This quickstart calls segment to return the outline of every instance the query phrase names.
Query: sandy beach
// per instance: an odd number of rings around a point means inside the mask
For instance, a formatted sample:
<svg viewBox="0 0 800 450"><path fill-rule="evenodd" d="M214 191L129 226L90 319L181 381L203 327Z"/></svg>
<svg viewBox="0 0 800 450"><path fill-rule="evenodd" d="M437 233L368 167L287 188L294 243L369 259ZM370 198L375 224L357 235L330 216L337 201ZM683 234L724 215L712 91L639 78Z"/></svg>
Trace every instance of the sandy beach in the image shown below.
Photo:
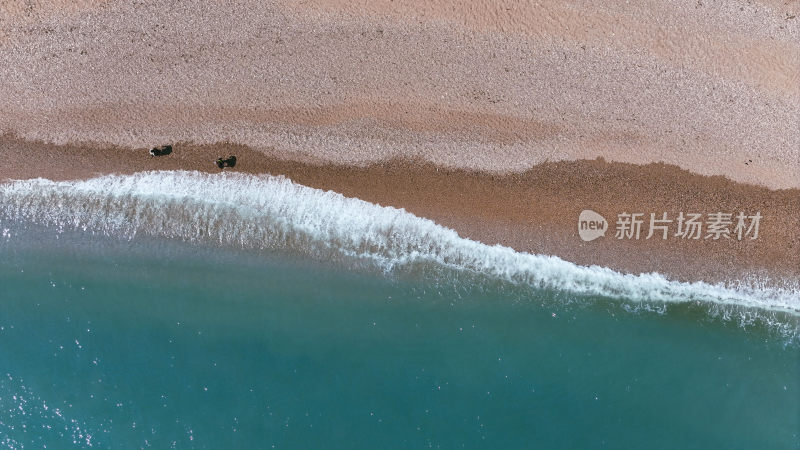
<svg viewBox="0 0 800 450"><path fill-rule="evenodd" d="M448 448L477 449L800 448L800 0L0 0L0 418L0 446L6 448L282 448L295 449Z"/></svg>
<svg viewBox="0 0 800 450"><path fill-rule="evenodd" d="M800 276L800 43L797 1L646 3L516 2L266 1L146 3L123 0L70 2L10 2L0 5L0 179L40 178L67 179L158 169L218 170L210 163L215 157L236 154L241 162L234 170L285 175L300 183L407 210L455 229L463 236L528 252L552 254L580 264L596 264L631 273L657 271L681 280L733 281L764 276L792 281ZM613 225L619 213L668 213L760 213L763 217L759 239L615 239L613 228L605 238L586 243L577 236L577 218L584 208L600 213ZM151 159L146 149L168 143L176 145L173 155Z"/></svg>

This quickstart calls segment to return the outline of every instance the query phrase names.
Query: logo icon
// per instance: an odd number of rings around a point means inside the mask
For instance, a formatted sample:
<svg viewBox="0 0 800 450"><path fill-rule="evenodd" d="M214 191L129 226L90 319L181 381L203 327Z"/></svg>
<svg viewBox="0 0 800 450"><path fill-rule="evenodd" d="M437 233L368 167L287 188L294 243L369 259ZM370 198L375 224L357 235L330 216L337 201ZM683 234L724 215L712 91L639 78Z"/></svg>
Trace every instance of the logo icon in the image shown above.
<svg viewBox="0 0 800 450"><path fill-rule="evenodd" d="M591 241L605 235L608 228L608 222L599 214L591 210L584 210L579 214L578 225L578 231L580 238L584 241Z"/></svg>

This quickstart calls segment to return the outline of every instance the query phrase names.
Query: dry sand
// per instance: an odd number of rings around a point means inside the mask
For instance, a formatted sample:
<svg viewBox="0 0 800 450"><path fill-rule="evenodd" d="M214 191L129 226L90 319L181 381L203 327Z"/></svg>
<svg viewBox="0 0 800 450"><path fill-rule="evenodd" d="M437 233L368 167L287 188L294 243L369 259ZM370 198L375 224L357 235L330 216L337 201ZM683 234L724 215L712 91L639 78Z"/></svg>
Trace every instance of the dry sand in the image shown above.
<svg viewBox="0 0 800 450"><path fill-rule="evenodd" d="M260 151L279 148L287 158L360 165L395 158L420 158L444 167L498 172L521 171L544 161L602 158L633 163L666 162L704 175L724 175L734 180L777 188L800 187L800 32L797 1L647 2L596 2L320 0L296 1L217 1L143 2L130 0L69 2L12 0L2 4L0 52L0 132L58 143L89 141L139 148L166 141L242 143Z"/></svg>

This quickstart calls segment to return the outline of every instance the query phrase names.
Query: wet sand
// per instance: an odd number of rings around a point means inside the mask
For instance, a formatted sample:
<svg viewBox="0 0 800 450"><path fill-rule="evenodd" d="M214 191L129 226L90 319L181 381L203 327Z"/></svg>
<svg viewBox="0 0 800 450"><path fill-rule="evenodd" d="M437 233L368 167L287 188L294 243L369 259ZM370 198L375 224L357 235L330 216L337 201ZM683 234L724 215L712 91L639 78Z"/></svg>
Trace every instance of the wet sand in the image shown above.
<svg viewBox="0 0 800 450"><path fill-rule="evenodd" d="M770 278L779 284L783 280L791 282L800 278L800 189L776 190L733 182L723 177L705 177L665 164L636 165L592 160L544 163L522 173L503 175L440 168L420 161L397 160L361 168L357 167L295 162L273 157L241 145L223 144L208 146L176 144L171 155L151 158L146 149L131 149L96 146L60 146L26 141L7 136L0 139L0 157L5 162L25 154L25 164L4 164L0 170L0 180L40 177L59 180L83 178L109 173L131 173L144 170L193 170L219 172L212 160L233 153L239 158L234 171L284 175L301 184L337 192L387 206L399 207L456 230L460 235L487 243L507 245L519 251L555 255L582 265L597 264L630 273L657 271L678 280L734 281ZM615 239L616 214L627 212L666 214L675 220L679 213L741 212L762 214L758 239L685 240L674 236L674 223L668 239L646 239L647 223L639 240ZM610 221L607 236L585 243L578 235L578 216L583 209L592 209Z"/></svg>

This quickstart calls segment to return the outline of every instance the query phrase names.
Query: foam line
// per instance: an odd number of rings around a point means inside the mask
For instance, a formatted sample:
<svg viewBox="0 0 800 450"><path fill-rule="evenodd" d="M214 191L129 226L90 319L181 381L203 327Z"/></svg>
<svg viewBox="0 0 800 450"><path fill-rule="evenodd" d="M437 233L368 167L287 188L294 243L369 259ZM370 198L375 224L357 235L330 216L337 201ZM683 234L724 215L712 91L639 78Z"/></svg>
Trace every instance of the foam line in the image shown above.
<svg viewBox="0 0 800 450"><path fill-rule="evenodd" d="M248 248L277 248L296 251L322 258L365 258L388 270L411 263L428 262L533 286L560 290L573 293L621 298L635 302L705 302L800 314L800 294L797 289L743 286L735 288L702 282L689 283L672 281L657 273L631 275L596 266L579 266L556 257L517 252L501 245L490 246L461 237L454 231L400 209L385 207L296 184L283 177L232 173L210 174L181 171L155 171L122 176L111 175L80 181L57 182L41 179L9 182L0 186L0 218L28 221L65 228L76 228L116 235L134 236L139 233L188 240L238 245Z"/></svg>

